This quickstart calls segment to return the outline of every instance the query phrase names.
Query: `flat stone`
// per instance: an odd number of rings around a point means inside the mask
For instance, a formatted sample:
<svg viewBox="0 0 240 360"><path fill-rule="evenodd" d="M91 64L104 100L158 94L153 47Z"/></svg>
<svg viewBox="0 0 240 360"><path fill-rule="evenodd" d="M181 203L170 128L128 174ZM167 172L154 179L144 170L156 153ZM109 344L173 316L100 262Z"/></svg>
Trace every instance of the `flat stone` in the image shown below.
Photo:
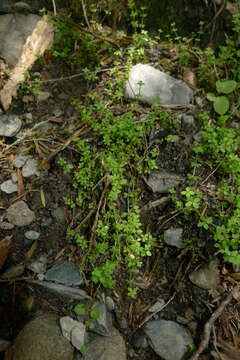
<svg viewBox="0 0 240 360"><path fill-rule="evenodd" d="M20 200L10 206L7 210L7 218L9 222L17 226L25 226L29 225L34 221L35 217L35 215L33 211L29 209L28 205L24 202L24 201Z"/></svg>
<svg viewBox="0 0 240 360"><path fill-rule="evenodd" d="M166 302L162 299L160 299L148 309L149 312L154 313L159 311L164 307L165 303Z"/></svg>
<svg viewBox="0 0 240 360"><path fill-rule="evenodd" d="M183 229L181 228L168 228L164 233L164 240L168 245L177 247L178 248L183 248L187 245L183 242L182 234L183 236Z"/></svg>
<svg viewBox="0 0 240 360"><path fill-rule="evenodd" d="M33 159L34 158L29 158L24 165L22 169L22 173L23 177L27 178L32 176L34 175L38 175L39 173L38 168L38 164L37 160Z"/></svg>
<svg viewBox="0 0 240 360"><path fill-rule="evenodd" d="M183 182L184 178L183 177L177 174L171 173L164 171L155 171L150 174L150 175L147 181L147 182L149 186L152 190L153 192L166 193L172 188L173 188L179 185L182 180Z"/></svg>
<svg viewBox="0 0 240 360"><path fill-rule="evenodd" d="M3 230L10 230L14 228L14 225L8 222L4 221L0 223L0 228Z"/></svg>
<svg viewBox="0 0 240 360"><path fill-rule="evenodd" d="M191 273L190 272L189 278L193 284L203 289L209 290L213 290L216 289L219 283L219 272L218 267L219 263L218 259L213 259L215 260L210 261Z"/></svg>
<svg viewBox="0 0 240 360"><path fill-rule="evenodd" d="M38 260L34 261L30 264L27 267L27 268L35 273L39 274L44 273L46 272L47 266L47 257L43 255L41 256L40 256Z"/></svg>
<svg viewBox="0 0 240 360"><path fill-rule="evenodd" d="M51 268L49 269L45 275L45 279L49 281L54 281L61 284L68 285L78 285L82 284L83 280L83 278L78 268L74 264L64 260L56 264Z"/></svg>
<svg viewBox="0 0 240 360"><path fill-rule="evenodd" d="M26 231L24 234L24 235L26 238L26 239L35 241L36 240L40 237L40 233L36 231L32 230L28 230L30 231Z"/></svg>
<svg viewBox="0 0 240 360"><path fill-rule="evenodd" d="M16 155L13 161L13 165L15 168L19 168L23 167L26 162L29 158L29 157L22 155Z"/></svg>
<svg viewBox="0 0 240 360"><path fill-rule="evenodd" d="M16 183L15 183L10 179L8 180L7 180L1 184L0 189L1 187L1 191L6 192L4 193L10 194L18 191L18 187Z"/></svg>
<svg viewBox="0 0 240 360"><path fill-rule="evenodd" d="M150 321L144 326L144 331L148 338L151 346L156 353L158 355L165 360L183 360L185 355L188 351L188 346L193 343L192 337L184 327L173 321L161 320L153 320L155 321Z"/></svg>
<svg viewBox="0 0 240 360"><path fill-rule="evenodd" d="M179 104L186 105L190 103L193 93L193 92L185 83L170 76L160 71L149 65L145 64L137 64L131 68L128 79L125 85L125 96L130 99L136 99L140 101L145 103L152 104L157 102L161 104Z"/></svg>
<svg viewBox="0 0 240 360"><path fill-rule="evenodd" d="M113 328L112 327L111 336L105 337L95 334L94 335L89 344L88 351L83 355L82 359L85 360L125 360L127 359L125 342L124 342L123 338L117 329Z"/></svg>
<svg viewBox="0 0 240 360"><path fill-rule="evenodd" d="M99 317L96 319L92 320L94 325L94 327L90 330L100 335L105 336L111 336L112 332L112 317L110 313L109 313L105 304L103 303L98 302L94 307L94 310L98 310L99 314Z"/></svg>
<svg viewBox="0 0 240 360"><path fill-rule="evenodd" d="M51 313L42 313L40 316L26 324L24 328L20 332L14 342L13 349L13 360L72 360L74 349L69 342L69 341L62 336L59 325L59 317Z"/></svg>
<svg viewBox="0 0 240 360"><path fill-rule="evenodd" d="M85 325L79 321L77 321L68 316L67 316L60 318L60 324L63 336L66 338L70 341L71 341L72 345L79 350L80 350L85 343L87 338Z"/></svg>
<svg viewBox="0 0 240 360"><path fill-rule="evenodd" d="M1 115L0 118L0 136L12 137L16 135L20 130L22 125L22 122L18 116L10 114L11 115Z"/></svg>
<svg viewBox="0 0 240 360"><path fill-rule="evenodd" d="M89 298L89 297L85 291L80 289L73 288L69 286L65 286L60 284L58 284L51 282L39 280L27 280L27 282L43 287L55 293L60 294L60 295L71 299L80 300L84 300Z"/></svg>

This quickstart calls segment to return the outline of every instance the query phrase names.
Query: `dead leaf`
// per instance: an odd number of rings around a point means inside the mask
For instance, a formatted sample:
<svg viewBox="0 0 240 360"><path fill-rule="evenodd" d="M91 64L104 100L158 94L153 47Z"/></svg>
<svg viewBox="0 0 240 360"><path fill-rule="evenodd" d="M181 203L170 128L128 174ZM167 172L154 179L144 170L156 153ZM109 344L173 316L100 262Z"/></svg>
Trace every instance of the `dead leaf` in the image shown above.
<svg viewBox="0 0 240 360"><path fill-rule="evenodd" d="M2 240L0 242L0 269L2 268L6 260L8 255L11 248L12 241L11 240L12 236L7 236Z"/></svg>
<svg viewBox="0 0 240 360"><path fill-rule="evenodd" d="M38 243L36 240L35 243L34 241L31 247L28 251L25 256L25 258L27 261L31 259L36 249L37 249Z"/></svg>
<svg viewBox="0 0 240 360"><path fill-rule="evenodd" d="M194 70L190 68L186 68L184 71L183 76L183 81L190 87L194 89L197 87L197 81L196 74Z"/></svg>
<svg viewBox="0 0 240 360"><path fill-rule="evenodd" d="M16 172L17 176L18 186L18 196L20 196L24 199L22 200L26 200L25 193L25 189L23 179L22 173L20 168L17 168Z"/></svg>

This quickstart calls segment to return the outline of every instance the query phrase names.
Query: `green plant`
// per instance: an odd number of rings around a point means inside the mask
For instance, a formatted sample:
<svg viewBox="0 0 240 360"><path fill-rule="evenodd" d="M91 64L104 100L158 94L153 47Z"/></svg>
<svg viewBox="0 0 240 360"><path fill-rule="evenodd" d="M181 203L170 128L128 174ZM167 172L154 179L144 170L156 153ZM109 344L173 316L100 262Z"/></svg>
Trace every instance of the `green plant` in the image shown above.
<svg viewBox="0 0 240 360"><path fill-rule="evenodd" d="M216 96L212 93L208 93L207 96L208 100L213 102L213 105L214 109L217 114L222 115L226 114L229 109L230 104L228 98L225 96ZM216 89L219 94L229 94L231 93L235 90L237 86L237 82L233 80L218 80L216 83Z"/></svg>

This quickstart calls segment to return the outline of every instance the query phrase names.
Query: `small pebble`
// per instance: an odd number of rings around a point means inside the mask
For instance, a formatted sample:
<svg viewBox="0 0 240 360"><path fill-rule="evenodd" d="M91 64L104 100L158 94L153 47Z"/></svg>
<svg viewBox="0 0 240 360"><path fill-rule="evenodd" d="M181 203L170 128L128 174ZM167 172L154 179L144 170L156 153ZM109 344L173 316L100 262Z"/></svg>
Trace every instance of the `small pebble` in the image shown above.
<svg viewBox="0 0 240 360"><path fill-rule="evenodd" d="M23 167L26 162L28 158L27 156L20 155L16 155L14 160L13 161L13 165L15 168L19 168Z"/></svg>
<svg viewBox="0 0 240 360"><path fill-rule="evenodd" d="M2 191L8 194L10 194L18 191L18 187L17 184L12 181L12 179L9 179L2 183L0 187Z"/></svg>
<svg viewBox="0 0 240 360"><path fill-rule="evenodd" d="M26 231L24 235L25 235L26 239L30 240L34 240L33 241L38 239L40 237L40 233L36 231L32 230L28 230L30 231Z"/></svg>

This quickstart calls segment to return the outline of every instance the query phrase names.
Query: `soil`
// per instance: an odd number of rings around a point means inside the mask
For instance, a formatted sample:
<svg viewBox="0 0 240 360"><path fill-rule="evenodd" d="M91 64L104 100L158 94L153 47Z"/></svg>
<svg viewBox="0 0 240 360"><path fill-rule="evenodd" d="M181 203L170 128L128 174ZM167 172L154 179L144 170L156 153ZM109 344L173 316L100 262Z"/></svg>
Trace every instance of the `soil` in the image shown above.
<svg viewBox="0 0 240 360"><path fill-rule="evenodd" d="M35 212L36 220L32 225L22 228L16 227L12 230L1 230L1 239L8 235L12 235L12 248L1 272L13 265L22 263L26 264L44 254L48 255L49 267L59 258L68 258L79 264L75 244L66 238L66 230L75 215L74 211L64 205L63 196L73 195L75 191L71 188L72 178L68 175L64 175L57 161L60 155L74 163L78 161L78 153L71 144L50 160L50 168L44 159L48 158L58 139L62 137L62 130L67 130L69 137L78 127L78 115L71 101L82 98L93 85L80 78L70 80L45 83L40 90L50 92L52 97L42 102L32 101L21 95L8 112L18 114L33 113L33 123L24 123L24 131L35 124L48 119L53 119L47 133L38 133L35 140L30 143L33 147L32 153L39 161L42 167L39 175L24 180L27 204ZM215 308L220 304L229 285L226 279L229 270L222 262L219 267L221 272L221 284L214 294L193 285L188 278L189 273L202 263L216 256L214 246L208 243L209 237L208 232L199 230L193 218L185 230L198 245L202 244L199 251L183 250L163 245L161 241L156 246L153 256L147 260L142 271L138 275L136 281L140 290L137 299L129 299L126 295L126 287L123 282L121 271L117 274L117 286L105 292L112 296L116 304L115 317L116 326L124 336L128 349L128 359L155 360L160 358L150 349L135 349L134 344L135 337L149 317L148 309L160 298L170 303L159 314L161 318L178 321L188 327L197 345L200 341L203 327ZM0 282L0 337L12 341L24 325L39 308L56 312L62 315L68 314L74 303L50 293L44 289L31 286L23 280L35 276L27 269L21 278L7 282ZM178 126L174 129L163 129L164 136L177 133L179 140L176 144L162 141L163 133L153 141L159 141L160 154L157 162L162 168L185 175L190 171L190 152L193 141L192 130ZM160 235L170 226L179 225L179 219L171 215L173 207L170 201L162 207L142 212L142 222L153 230L154 235ZM80 72L79 68L75 66L70 67L55 59L51 59L43 65L38 62L31 71L31 75L39 71L42 79L54 79ZM232 303L214 325L215 337L231 341L232 337L229 324L239 325L238 305ZM141 206L159 198L159 194L153 194L142 180L142 189ZM13 171L11 164L11 152L7 158L3 160L0 176L0 184L9 177L9 172ZM1 192L0 215L4 214L9 205L16 201L17 195L7 195ZM36 243L36 248L33 252L33 244L26 241L24 232L31 229L41 233L40 239ZM215 359L211 354L215 342L211 342L209 349L201 359ZM12 147L12 154L18 154L27 143ZM62 220L53 216L55 209L60 209L63 215ZM84 288L88 293L97 295L96 288L89 286ZM36 148L36 144L45 152L43 158ZM59 119L53 114L57 110L62 112ZM185 141L187 136L191 137L189 146ZM10 144L17 139L5 139ZM46 202L44 207L41 191L44 195ZM28 257L31 250L33 255ZM47 224L49 218L51 223Z"/></svg>

